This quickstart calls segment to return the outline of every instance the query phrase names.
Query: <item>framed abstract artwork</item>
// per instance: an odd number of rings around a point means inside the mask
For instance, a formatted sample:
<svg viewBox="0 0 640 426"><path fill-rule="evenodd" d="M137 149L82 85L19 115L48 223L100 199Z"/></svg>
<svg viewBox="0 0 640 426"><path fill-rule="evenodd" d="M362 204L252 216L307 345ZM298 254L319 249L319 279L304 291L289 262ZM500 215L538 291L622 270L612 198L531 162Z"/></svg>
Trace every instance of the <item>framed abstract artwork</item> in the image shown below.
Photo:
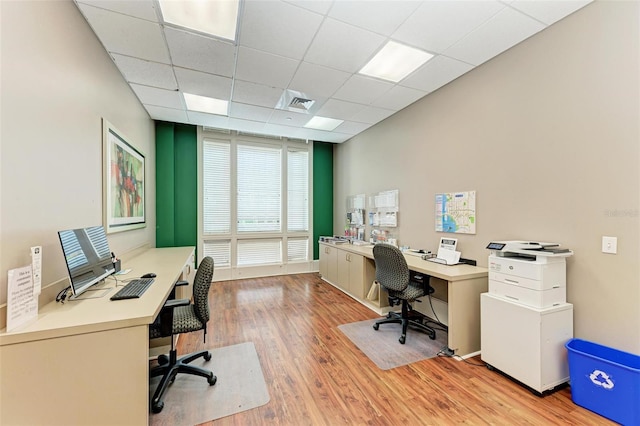
<svg viewBox="0 0 640 426"><path fill-rule="evenodd" d="M146 227L145 202L145 155L133 146L128 138L103 118L103 205L104 211L103 216L104 226L107 233L112 233Z"/></svg>

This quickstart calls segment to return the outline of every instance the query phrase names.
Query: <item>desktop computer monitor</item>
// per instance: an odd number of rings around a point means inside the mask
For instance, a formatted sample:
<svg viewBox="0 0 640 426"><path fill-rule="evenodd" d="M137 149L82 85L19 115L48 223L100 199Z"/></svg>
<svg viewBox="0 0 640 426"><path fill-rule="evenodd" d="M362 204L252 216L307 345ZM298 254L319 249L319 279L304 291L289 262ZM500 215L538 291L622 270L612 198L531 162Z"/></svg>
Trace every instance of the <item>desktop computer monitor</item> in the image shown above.
<svg viewBox="0 0 640 426"><path fill-rule="evenodd" d="M60 231L58 233L66 263L69 274L70 283L74 299L78 296L111 274L115 272L112 256L103 226L91 227Z"/></svg>

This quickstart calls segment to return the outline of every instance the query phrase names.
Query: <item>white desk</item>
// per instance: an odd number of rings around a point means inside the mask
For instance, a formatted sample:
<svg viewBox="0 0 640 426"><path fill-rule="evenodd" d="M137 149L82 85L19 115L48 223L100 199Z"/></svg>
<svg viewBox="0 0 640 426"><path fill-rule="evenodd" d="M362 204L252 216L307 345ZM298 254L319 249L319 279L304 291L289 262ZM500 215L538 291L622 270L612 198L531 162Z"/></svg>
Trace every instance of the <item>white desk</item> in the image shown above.
<svg viewBox="0 0 640 426"><path fill-rule="evenodd" d="M480 295L486 292L488 287L488 272L487 268L465 265L459 265L449 266L424 260L420 256L404 255L410 269L443 280L446 284L447 290L448 316L448 347L458 355L466 355L480 351ZM349 244L334 245L320 242L321 246L329 246L361 255L373 264L373 257L372 246L356 246ZM427 298L423 298L423 305Z"/></svg>
<svg viewBox="0 0 640 426"><path fill-rule="evenodd" d="M190 272L193 263L194 247L179 247L174 248L149 249L129 260L123 260L122 269L132 268L132 272L119 278L137 277L147 272L156 272L157 278L140 299L111 301L110 296L116 292L114 280L108 279L105 286L114 288L102 298L68 301L63 304L52 302L40 308L37 321L17 331L0 330L0 425L147 425L149 408L149 350L148 327L153 322L169 295L175 282Z"/></svg>

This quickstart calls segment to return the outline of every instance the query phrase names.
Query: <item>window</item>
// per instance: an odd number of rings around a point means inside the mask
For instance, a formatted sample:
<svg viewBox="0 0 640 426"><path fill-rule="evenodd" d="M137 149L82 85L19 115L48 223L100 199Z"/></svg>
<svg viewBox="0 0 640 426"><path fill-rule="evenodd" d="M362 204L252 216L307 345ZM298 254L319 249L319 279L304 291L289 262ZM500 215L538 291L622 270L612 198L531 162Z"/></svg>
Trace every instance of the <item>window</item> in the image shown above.
<svg viewBox="0 0 640 426"><path fill-rule="evenodd" d="M231 188L230 175L230 144L223 142L207 140L203 145L203 168L206 172L203 176L203 222L205 234L223 234L231 232L230 190Z"/></svg>
<svg viewBox="0 0 640 426"><path fill-rule="evenodd" d="M239 144L237 150L238 165L237 169L238 183L237 198L238 220L238 232L256 232L281 231L281 152L280 148L256 146Z"/></svg>
<svg viewBox="0 0 640 426"><path fill-rule="evenodd" d="M288 217L288 231L309 231L309 170L308 166L309 162L309 155L308 151L288 150L288 209L287 213Z"/></svg>
<svg viewBox="0 0 640 426"><path fill-rule="evenodd" d="M310 178L311 146L303 142L252 137L211 133L205 130L201 134L202 155L200 240L203 255L213 256L217 268L257 267L309 261L311 236L310 223Z"/></svg>

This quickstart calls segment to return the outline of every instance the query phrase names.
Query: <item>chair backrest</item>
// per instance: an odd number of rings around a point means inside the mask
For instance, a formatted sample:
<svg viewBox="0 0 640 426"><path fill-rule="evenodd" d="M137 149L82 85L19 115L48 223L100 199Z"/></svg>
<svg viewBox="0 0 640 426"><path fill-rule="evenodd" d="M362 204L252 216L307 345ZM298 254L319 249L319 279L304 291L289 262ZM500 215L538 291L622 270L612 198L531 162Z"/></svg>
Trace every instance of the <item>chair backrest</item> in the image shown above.
<svg viewBox="0 0 640 426"><path fill-rule="evenodd" d="M402 291L407 288L410 280L410 275L408 266L403 254L398 248L392 245L383 243L378 243L373 248L373 252L376 269L376 281L380 283L385 288L396 291Z"/></svg>
<svg viewBox="0 0 640 426"><path fill-rule="evenodd" d="M204 324L206 324L210 318L210 313L208 299L208 295L214 271L214 260L208 256L203 258L198 267L195 276L193 286L194 310L197 317Z"/></svg>

